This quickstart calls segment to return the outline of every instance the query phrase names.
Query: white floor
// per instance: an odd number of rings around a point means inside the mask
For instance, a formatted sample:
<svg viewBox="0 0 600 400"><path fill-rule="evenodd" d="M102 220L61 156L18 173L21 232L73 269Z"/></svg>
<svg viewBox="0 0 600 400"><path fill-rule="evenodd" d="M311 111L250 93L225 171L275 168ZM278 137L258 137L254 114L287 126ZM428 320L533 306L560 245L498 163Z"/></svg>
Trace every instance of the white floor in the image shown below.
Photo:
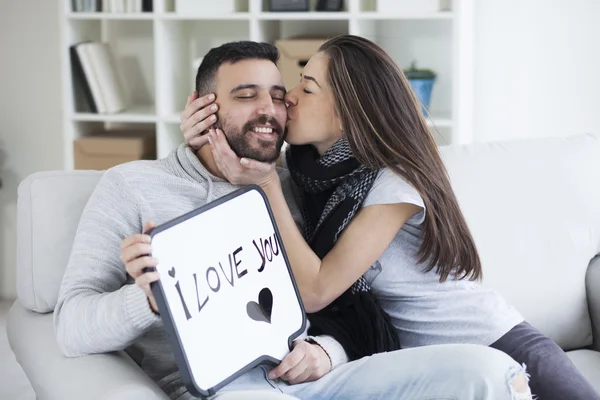
<svg viewBox="0 0 600 400"><path fill-rule="evenodd" d="M35 400L35 395L26 376L16 361L14 355L10 349L6 333L6 321L11 302L0 302L0 400Z"/></svg>

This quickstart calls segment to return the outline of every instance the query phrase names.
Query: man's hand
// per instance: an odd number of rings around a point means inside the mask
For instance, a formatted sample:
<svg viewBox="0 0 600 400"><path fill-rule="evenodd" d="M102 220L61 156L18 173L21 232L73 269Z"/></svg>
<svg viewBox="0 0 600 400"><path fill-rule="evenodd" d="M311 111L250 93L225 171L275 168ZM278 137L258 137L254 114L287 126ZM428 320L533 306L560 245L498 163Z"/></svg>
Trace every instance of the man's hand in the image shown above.
<svg viewBox="0 0 600 400"><path fill-rule="evenodd" d="M198 99L198 94L195 90L192 95L188 96L185 109L180 116L180 129L183 134L185 143L193 149L197 151L208 142L206 131L213 126L217 119L216 113L218 109L218 105L213 103L215 99L214 94L209 94Z"/></svg>
<svg viewBox="0 0 600 400"><path fill-rule="evenodd" d="M150 243L150 237L146 233L156 225L152 222L147 222L144 227L142 234L138 234L132 235L124 239L121 244L121 253L120 258L125 265L127 273L135 279L135 283L142 289L147 296L151 307L154 312L158 313L158 307L154 297L150 288L150 283L159 280L159 274L157 271L151 272L144 272L144 268L150 268L158 266L158 261L150 256L152 249Z"/></svg>
<svg viewBox="0 0 600 400"><path fill-rule="evenodd" d="M295 384L314 381L326 375L331 369L331 360L324 350L318 345L309 343L303 340L294 341L294 348L284 359L279 366L273 369L269 374L269 379L275 379L280 378L287 381L291 384Z"/></svg>

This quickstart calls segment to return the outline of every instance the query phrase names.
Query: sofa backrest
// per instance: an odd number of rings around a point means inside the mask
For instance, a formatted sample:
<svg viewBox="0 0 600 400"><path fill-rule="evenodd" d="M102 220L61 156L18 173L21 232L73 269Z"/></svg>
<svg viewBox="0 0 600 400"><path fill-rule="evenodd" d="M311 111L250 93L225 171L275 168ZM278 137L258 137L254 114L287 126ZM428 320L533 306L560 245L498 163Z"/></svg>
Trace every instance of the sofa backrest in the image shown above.
<svg viewBox="0 0 600 400"><path fill-rule="evenodd" d="M442 156L450 175L452 184L477 245L483 266L484 276L483 284L496 290L520 311L529 322L551 337L565 349L581 348L592 343L592 333L586 299L585 280L587 268L592 258L600 252L600 135L576 135L572 137L489 143L441 148Z"/></svg>
<svg viewBox="0 0 600 400"><path fill-rule="evenodd" d="M454 189L480 252L484 271L484 284L497 290L532 323L566 349L578 348L591 344L592 336L585 287L586 270L591 259L600 252L600 135L578 135L568 138L544 139L445 147L441 148L442 157L448 169ZM54 308L80 216L87 201L102 174L98 171L68 171L64 172L45 172L33 174L21 183L18 197L17 285L20 302L28 309L39 312L51 312Z"/></svg>
<svg viewBox="0 0 600 400"><path fill-rule="evenodd" d="M20 303L29 310L42 313L54 311L61 282L69 257L79 219L92 192L102 175L102 171L68 171L62 172L38 172L24 179L19 186L18 193L17 256L17 292Z"/></svg>

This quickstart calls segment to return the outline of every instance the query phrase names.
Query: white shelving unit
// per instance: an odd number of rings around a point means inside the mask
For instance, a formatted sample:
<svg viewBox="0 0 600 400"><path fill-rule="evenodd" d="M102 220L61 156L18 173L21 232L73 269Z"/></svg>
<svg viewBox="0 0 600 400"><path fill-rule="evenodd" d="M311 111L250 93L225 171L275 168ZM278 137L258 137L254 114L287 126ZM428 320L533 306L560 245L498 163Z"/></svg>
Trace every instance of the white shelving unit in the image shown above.
<svg viewBox="0 0 600 400"><path fill-rule="evenodd" d="M179 114L184 107L187 95L193 91L195 71L192 66L193 60L202 57L210 48L232 40L248 40L274 42L278 39L304 34L319 35L354 34L369 38L384 47L402 68L407 68L414 59L420 67L433 69L438 75L433 91L429 122L440 145L470 142L472 137L472 59L473 0L451 0L450 10L424 14L382 13L376 12L376 0L346 0L342 12L268 12L268 0L236 0L236 13L221 15L183 15L176 13L174 0L154 0L154 11L150 13L74 13L71 8L72 0L62 0L63 8L60 16L62 31L63 86L65 169L73 169L73 140L110 124L124 124L133 128L138 126L153 127L156 133L157 156L162 158L183 141L179 128ZM81 112L76 107L69 51L69 46L85 40L100 40L109 43L115 56L126 90L134 105L124 113L106 115Z"/></svg>

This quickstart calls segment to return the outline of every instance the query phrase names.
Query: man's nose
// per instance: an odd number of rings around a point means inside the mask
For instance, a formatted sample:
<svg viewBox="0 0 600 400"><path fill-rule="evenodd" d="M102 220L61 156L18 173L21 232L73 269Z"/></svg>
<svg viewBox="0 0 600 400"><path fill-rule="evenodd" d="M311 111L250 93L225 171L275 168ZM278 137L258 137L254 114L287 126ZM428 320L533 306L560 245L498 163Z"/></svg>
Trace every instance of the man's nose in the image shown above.
<svg viewBox="0 0 600 400"><path fill-rule="evenodd" d="M263 96L263 98L261 98L259 106L257 110L259 114L264 115L274 116L276 111L275 110L275 106L272 98L269 94L269 96Z"/></svg>

